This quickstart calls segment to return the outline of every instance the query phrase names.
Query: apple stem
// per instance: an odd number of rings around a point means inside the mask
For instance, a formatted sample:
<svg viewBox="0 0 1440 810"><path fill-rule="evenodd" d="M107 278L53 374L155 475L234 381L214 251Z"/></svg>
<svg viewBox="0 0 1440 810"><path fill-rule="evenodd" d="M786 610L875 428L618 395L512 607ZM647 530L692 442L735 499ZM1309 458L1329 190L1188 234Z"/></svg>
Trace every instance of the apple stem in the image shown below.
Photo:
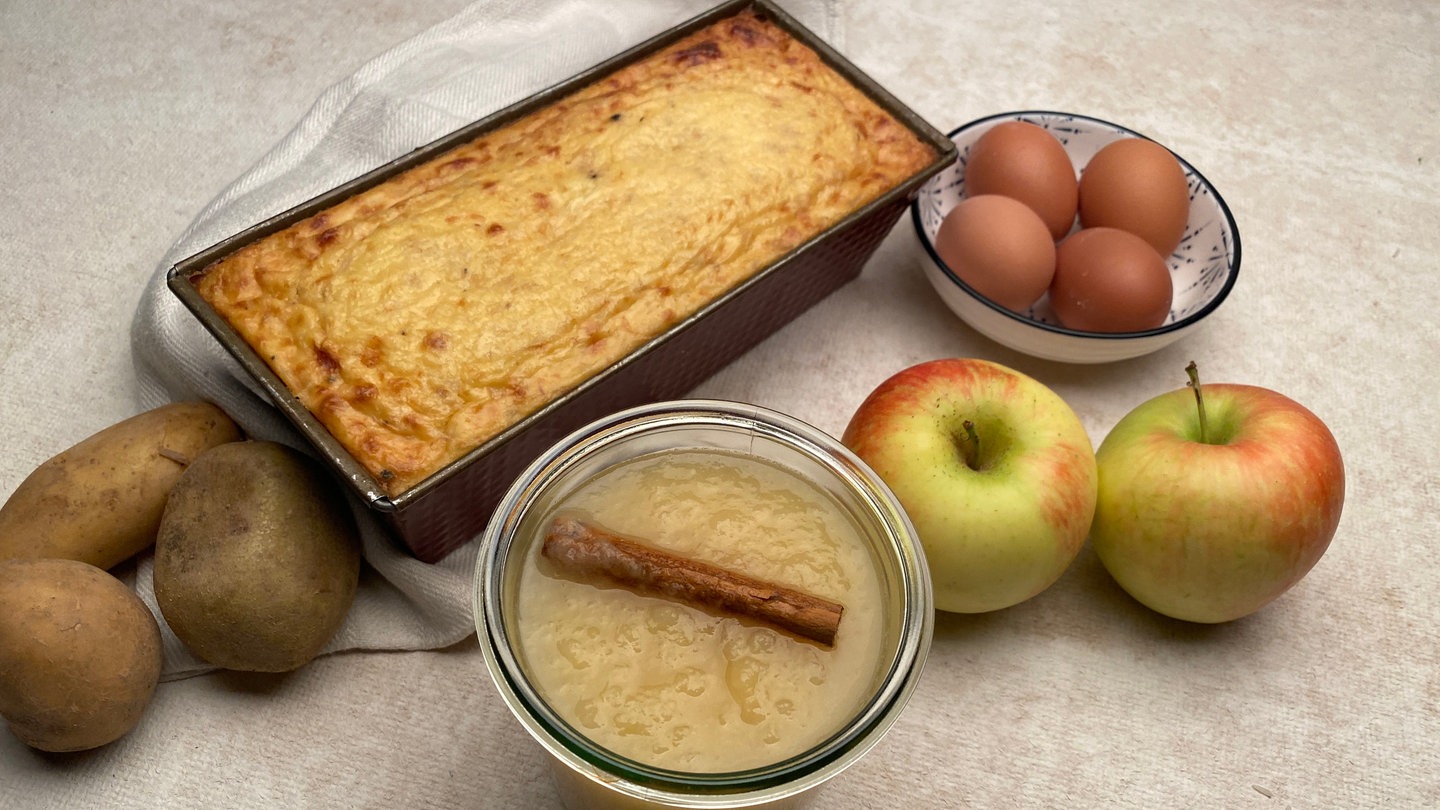
<svg viewBox="0 0 1440 810"><path fill-rule="evenodd" d="M973 422L967 419L962 422L965 433L964 441L958 442L962 457L967 466L973 470L979 470L979 438Z"/></svg>
<svg viewBox="0 0 1440 810"><path fill-rule="evenodd" d="M1186 371L1189 378L1188 386L1192 388L1195 396L1199 422L1200 443L1208 443L1208 427L1205 407L1201 391L1197 364L1192 359L1186 367Z"/></svg>

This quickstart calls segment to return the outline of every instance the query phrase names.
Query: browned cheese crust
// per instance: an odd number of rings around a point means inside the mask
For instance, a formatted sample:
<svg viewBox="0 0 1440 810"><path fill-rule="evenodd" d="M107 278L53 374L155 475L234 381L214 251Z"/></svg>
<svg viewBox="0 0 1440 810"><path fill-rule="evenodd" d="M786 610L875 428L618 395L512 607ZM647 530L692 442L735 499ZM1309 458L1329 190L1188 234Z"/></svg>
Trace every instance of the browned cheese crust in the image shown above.
<svg viewBox="0 0 1440 810"><path fill-rule="evenodd" d="M395 496L675 325L786 252L925 167L933 151L773 23L747 12L708 27L565 98L236 252L197 276L196 287L341 443Z"/></svg>

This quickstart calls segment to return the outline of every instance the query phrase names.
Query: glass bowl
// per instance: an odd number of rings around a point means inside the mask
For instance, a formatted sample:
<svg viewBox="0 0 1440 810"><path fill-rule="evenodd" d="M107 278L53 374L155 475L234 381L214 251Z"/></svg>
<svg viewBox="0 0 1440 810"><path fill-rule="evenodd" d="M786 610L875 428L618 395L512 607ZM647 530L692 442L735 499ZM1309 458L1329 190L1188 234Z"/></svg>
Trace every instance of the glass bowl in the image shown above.
<svg viewBox="0 0 1440 810"><path fill-rule="evenodd" d="M894 723L917 683L933 634L933 600L922 548L898 501L868 467L832 437L791 417L755 406L708 400L684 400L637 407L601 419L560 441L540 457L514 482L484 533L474 583L474 608L481 647L493 680L511 712L550 755L559 792L568 808L685 808L800 807L823 784L868 752ZM873 672L854 711L840 712L818 742L777 762L726 772L693 772L665 769L616 753L590 738L579 721L548 703L525 656L523 610L516 607L523 576L536 576L536 547L550 521L580 487L615 466L657 454L696 451L755 459L814 487L856 531L879 583Z"/></svg>

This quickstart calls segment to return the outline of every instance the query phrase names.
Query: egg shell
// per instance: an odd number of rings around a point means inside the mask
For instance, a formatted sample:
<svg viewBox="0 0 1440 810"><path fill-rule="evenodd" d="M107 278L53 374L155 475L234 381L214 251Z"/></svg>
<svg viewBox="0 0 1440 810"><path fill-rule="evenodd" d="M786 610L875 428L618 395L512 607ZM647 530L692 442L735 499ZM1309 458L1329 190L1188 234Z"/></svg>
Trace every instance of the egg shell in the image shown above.
<svg viewBox="0 0 1440 810"><path fill-rule="evenodd" d="M948 268L977 292L999 305L1015 311L1024 311L1043 295L1051 283L1056 263L1056 248L1048 228L1033 210L1020 201L1000 195L983 195L964 199L948 212L939 227L935 239L935 250Z"/></svg>
<svg viewBox="0 0 1440 810"><path fill-rule="evenodd" d="M1062 325L1075 330L1110 333L1143 331L1161 326L1168 316L1173 296L1173 284L1166 262L1150 244L1130 232L1114 228L1098 227L1083 229L1069 236L1057 247L1055 272L1049 292L1051 308Z"/></svg>
<svg viewBox="0 0 1440 810"><path fill-rule="evenodd" d="M1189 191L1183 168L1173 154L1163 146L1144 138L1124 138L1106 145L1085 164L1079 180L1079 215L1082 228L1111 227L1126 230L1143 238L1162 256L1168 256L1174 251L1183 236L1189 214Z"/></svg>
<svg viewBox="0 0 1440 810"><path fill-rule="evenodd" d="M1078 207L1078 183L1074 166L1061 142L1043 127L1023 121L1008 121L997 124L983 134L970 149L965 167L966 194L972 196L997 194L1017 199L1035 210L1047 227L1054 241L1063 238L1073 227Z"/></svg>

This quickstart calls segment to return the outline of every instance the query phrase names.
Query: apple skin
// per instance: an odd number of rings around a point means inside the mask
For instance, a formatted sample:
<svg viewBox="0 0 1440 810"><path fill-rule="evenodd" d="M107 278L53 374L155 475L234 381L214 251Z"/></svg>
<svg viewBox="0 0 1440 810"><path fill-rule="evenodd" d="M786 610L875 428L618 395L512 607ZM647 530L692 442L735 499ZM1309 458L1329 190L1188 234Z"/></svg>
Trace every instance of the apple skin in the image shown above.
<svg viewBox="0 0 1440 810"><path fill-rule="evenodd" d="M916 528L928 562L938 610L980 614L1015 605L1042 592L1059 578L1082 549L1096 504L1097 472L1092 442L1073 410L1049 387L1017 371L989 361L961 358L929 361L901 371L880 384L855 411L841 441L870 466L895 494ZM968 419L979 437L978 465L973 470L963 453Z"/></svg>
<svg viewBox="0 0 1440 810"><path fill-rule="evenodd" d="M1254 613L1289 589L1310 571L1329 546L1341 516L1346 485L1340 447L1324 422L1302 405L1270 389L1240 384L1207 384L1201 387L1211 442L1201 442L1199 416L1193 388L1184 388L1162 394L1137 406L1113 427L1098 448L1099 492L1091 539L1094 551L1116 582L1139 602L1164 615L1191 622L1222 623Z"/></svg>

